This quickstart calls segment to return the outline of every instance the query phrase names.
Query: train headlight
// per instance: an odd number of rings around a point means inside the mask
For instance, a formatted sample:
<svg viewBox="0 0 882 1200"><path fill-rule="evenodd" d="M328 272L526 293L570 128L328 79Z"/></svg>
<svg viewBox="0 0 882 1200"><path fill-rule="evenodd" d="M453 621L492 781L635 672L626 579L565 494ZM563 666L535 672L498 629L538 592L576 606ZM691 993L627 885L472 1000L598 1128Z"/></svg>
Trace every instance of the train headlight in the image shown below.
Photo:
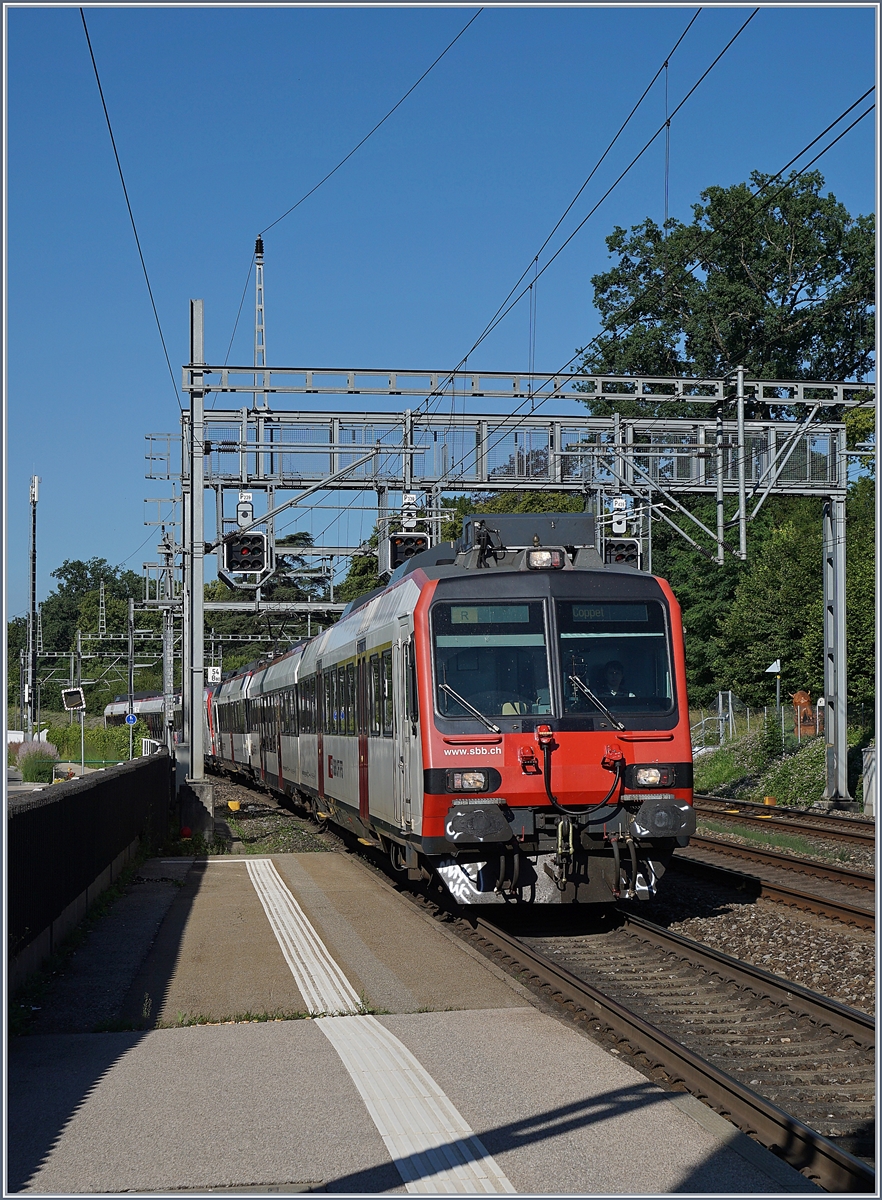
<svg viewBox="0 0 882 1200"><path fill-rule="evenodd" d="M629 788L652 788L673 786L675 773L673 766L653 764L651 765L630 765L626 772L625 785Z"/></svg>
<svg viewBox="0 0 882 1200"><path fill-rule="evenodd" d="M488 773L483 770L466 770L464 771L448 771L446 780L447 790L452 792L467 791L484 791L488 789L489 785Z"/></svg>
<svg viewBox="0 0 882 1200"><path fill-rule="evenodd" d="M533 549L526 552L526 564L529 570L538 570L561 569L564 564L564 552L559 549Z"/></svg>

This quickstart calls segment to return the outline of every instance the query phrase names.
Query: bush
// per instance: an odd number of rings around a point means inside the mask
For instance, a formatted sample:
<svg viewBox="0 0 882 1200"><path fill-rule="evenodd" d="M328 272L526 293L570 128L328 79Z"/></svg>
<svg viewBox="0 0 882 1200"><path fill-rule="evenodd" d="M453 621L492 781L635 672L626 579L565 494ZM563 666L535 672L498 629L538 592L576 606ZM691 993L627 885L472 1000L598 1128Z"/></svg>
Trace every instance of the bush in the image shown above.
<svg viewBox="0 0 882 1200"><path fill-rule="evenodd" d="M766 795L774 795L779 803L798 806L808 806L822 799L826 784L826 745L823 736L803 742L801 747L796 753L787 756L772 765L761 778L752 792L753 798L759 799Z"/></svg>
<svg viewBox="0 0 882 1200"><path fill-rule="evenodd" d="M58 752L55 746L48 742L24 742L19 744L17 759L18 765L24 782L39 783L51 783L53 778L53 768L58 759Z"/></svg>
<svg viewBox="0 0 882 1200"><path fill-rule="evenodd" d="M769 744L771 740L768 735L766 727L752 731L732 744L732 751L736 762L747 775L758 775L766 769L774 755L769 753Z"/></svg>
<svg viewBox="0 0 882 1200"><path fill-rule="evenodd" d="M99 727L85 730L84 742L86 759L94 761L100 760L110 762L127 761L129 756L129 726ZM63 758L72 761L80 761L80 728L78 724L64 726L52 727L49 732L51 739L56 743ZM140 738L150 736L146 723L139 720L133 728L132 741L134 756L140 756Z"/></svg>
<svg viewBox="0 0 882 1200"><path fill-rule="evenodd" d="M777 712L772 715L767 715L763 726L760 743L765 757L765 765L775 759L780 758L784 751L783 736L779 717Z"/></svg>

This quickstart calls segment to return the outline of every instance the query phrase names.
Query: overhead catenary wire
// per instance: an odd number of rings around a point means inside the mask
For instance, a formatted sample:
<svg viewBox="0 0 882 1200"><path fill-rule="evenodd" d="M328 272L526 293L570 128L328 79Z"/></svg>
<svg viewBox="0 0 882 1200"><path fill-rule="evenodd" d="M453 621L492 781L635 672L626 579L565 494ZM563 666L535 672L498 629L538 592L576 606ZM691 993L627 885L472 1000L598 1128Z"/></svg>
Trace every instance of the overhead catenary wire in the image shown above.
<svg viewBox="0 0 882 1200"><path fill-rule="evenodd" d="M780 178L784 171L801 157L858 105L873 89L871 88L840 115L798 153L782 168L762 184L752 195L753 200L766 190L776 179ZM576 360L583 355L609 331L605 329L600 331L589 343L574 354L556 371L547 375L539 386L541 387L567 372ZM792 176L788 183L802 175L844 136L872 111L872 107L862 114L826 146L808 163ZM520 428L535 409L524 414L514 427L508 425L499 439L486 447L487 454L497 446L516 429ZM536 409L549 400L551 396L543 396L535 404L535 393L517 405L511 415L515 415L529 403L534 404ZM461 477L463 465L469 462L468 453L453 464L445 474L445 478L457 477L453 474L458 466L460 470L457 474ZM549 482L537 482L537 491L548 490L553 485ZM689 381L698 384L710 382L712 377ZM773 193L772 200L780 193L786 192L786 185ZM487 433L491 434L503 427L497 425ZM625 333L639 322L635 320L630 326L626 327Z"/></svg>
<svg viewBox="0 0 882 1200"><path fill-rule="evenodd" d="M756 8L713 61L673 111L640 150L544 265L537 273L534 283L541 277L599 208L617 186L628 174L665 129L734 42L760 10ZM495 317L470 349L469 354L487 337L517 304L529 290L529 286L520 291Z"/></svg>
<svg viewBox="0 0 882 1200"><path fill-rule="evenodd" d="M261 230L261 236L287 217L326 182L351 158L396 111L452 48L484 10L481 7L401 98L397 102L351 150L317 183L281 215Z"/></svg>
<svg viewBox="0 0 882 1200"><path fill-rule="evenodd" d="M146 284L156 324L178 407L183 413L183 408L171 364L141 245L120 159L93 49L83 8L79 10L96 81L116 163L144 277Z"/></svg>
<svg viewBox="0 0 882 1200"><path fill-rule="evenodd" d="M322 178L276 219L264 227L260 232L261 237L293 212L329 180L381 127L416 89L453 47L484 10L482 5L477 11L416 81L356 145ZM227 352L228 359L238 325L254 262L252 255L242 297Z"/></svg>

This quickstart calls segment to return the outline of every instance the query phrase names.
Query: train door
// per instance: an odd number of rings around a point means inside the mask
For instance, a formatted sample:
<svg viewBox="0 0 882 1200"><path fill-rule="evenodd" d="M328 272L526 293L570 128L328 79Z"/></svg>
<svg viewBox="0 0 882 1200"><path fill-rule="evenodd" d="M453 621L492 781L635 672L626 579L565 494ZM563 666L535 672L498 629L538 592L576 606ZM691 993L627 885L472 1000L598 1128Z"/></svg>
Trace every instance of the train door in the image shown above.
<svg viewBox="0 0 882 1200"><path fill-rule="evenodd" d="M322 671L322 661L318 659L316 665L315 681L316 685L315 710L316 722L317 760L317 790L320 799L324 800L324 752L323 733L324 727L325 683Z"/></svg>
<svg viewBox="0 0 882 1200"><path fill-rule="evenodd" d="M368 667L364 640L357 643L357 701L356 706L357 718L358 766L358 791L359 815L366 823L369 818L369 774L368 751L369 708L368 699Z"/></svg>
<svg viewBox="0 0 882 1200"><path fill-rule="evenodd" d="M394 783L394 808L395 818L400 829L411 829L413 825L413 803L416 796L416 777L419 767L418 721L414 707L415 693L412 683L413 661L413 639L406 617L399 621L399 634L393 646L393 717L395 756Z"/></svg>

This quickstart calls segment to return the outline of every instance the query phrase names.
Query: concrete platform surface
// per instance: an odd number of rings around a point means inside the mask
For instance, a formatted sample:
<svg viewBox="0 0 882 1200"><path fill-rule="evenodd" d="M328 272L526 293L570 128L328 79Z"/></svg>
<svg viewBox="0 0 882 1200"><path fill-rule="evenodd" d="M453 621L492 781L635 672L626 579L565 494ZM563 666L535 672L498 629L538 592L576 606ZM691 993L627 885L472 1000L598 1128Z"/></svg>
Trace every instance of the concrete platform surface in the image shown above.
<svg viewBox="0 0 882 1200"><path fill-rule="evenodd" d="M216 1190L273 1195L311 1190L347 1194L435 1192L437 1179L452 1191L469 1191L456 1164L477 1145L479 1190L543 1194L809 1194L819 1190L692 1098L667 1094L568 1025L539 1011L520 987L345 854L274 855L279 890L288 889L314 951L317 974L330 955L349 983L379 1014L178 1026L175 1022L307 1008L299 962L259 899L248 862L220 858L187 870L153 861L144 869L151 884L125 898L151 909L140 923L130 907L127 926L137 937L143 962L113 970L124 929L105 921L108 985L100 993L103 1018L111 1009L107 988L117 990L117 1012L134 1011L150 995L151 1021L167 1027L103 1033L47 1031L11 1041L8 1065L8 1191L47 1194L109 1194ZM84 949L83 996L102 961L101 926ZM54 1027L70 1030L78 979L75 970L64 992L64 1020ZM435 1175L439 1153L455 1166ZM161 882L174 891L171 901L156 894ZM158 934L148 939L162 907Z"/></svg>

